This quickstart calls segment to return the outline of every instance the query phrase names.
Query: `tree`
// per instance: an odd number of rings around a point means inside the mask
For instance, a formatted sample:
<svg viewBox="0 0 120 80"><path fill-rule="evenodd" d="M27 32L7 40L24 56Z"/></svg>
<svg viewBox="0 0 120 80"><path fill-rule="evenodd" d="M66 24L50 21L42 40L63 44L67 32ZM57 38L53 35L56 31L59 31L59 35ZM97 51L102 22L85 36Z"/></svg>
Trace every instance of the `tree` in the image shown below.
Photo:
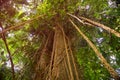
<svg viewBox="0 0 120 80"><path fill-rule="evenodd" d="M118 69L120 65L119 64L120 58L119 60L120 45L119 20L120 22L119 15L119 6L115 8L110 7L107 0L80 0L82 1L76 0L39 0L10 0L4 1L6 0L1 0L0 3L1 4L0 9L0 21L2 25L0 27L4 27L0 31L1 38L0 43L0 52L4 51L4 56L6 59L5 61L6 65L0 63L0 69L4 68L5 72L1 72L3 80L33 80L72 80L107 80L113 78L117 80L119 79L119 73ZM7 46L4 40L2 40L4 34L4 38L7 42ZM3 75L7 72L11 73L7 75Z"/></svg>

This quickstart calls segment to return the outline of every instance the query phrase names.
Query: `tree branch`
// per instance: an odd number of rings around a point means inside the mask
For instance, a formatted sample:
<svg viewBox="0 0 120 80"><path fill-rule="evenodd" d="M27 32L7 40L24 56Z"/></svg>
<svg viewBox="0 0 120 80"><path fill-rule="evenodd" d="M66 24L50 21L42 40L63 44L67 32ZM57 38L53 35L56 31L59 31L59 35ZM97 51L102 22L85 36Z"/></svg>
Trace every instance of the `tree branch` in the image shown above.
<svg viewBox="0 0 120 80"><path fill-rule="evenodd" d="M27 23L30 23L37 19L38 19L44 15L39 15L41 16L38 16L32 19L25 21L14 26L8 27L10 28L5 29L2 31L0 33L1 34L14 29L18 29L19 28Z"/></svg>
<svg viewBox="0 0 120 80"><path fill-rule="evenodd" d="M1 36L5 44L9 57L11 63L11 67L12 71L13 80L15 80L15 76L14 65L12 58L12 56L8 46L7 41L5 35L5 33L2 33L2 36ZM0 28L3 30L2 24L0 22Z"/></svg>
<svg viewBox="0 0 120 80"><path fill-rule="evenodd" d="M66 13L69 15L75 18L81 23L85 24L85 22L90 23L92 25L100 27L108 31L109 32L113 33L115 36L120 37L120 33L116 31L115 30L110 28L110 27L104 25L94 21L87 18L83 17L80 16L79 18L76 16L69 13ZM89 25L88 23L87 25Z"/></svg>
<svg viewBox="0 0 120 80"><path fill-rule="evenodd" d="M94 44L90 41L88 37L86 36L85 35L77 26L71 19L70 21L78 32L82 35L82 36L87 42L94 51L98 57L99 57L101 62L110 73L114 79L115 78L117 80L118 80L119 76L115 70L111 67L109 63L108 64L106 60L102 55L97 49Z"/></svg>

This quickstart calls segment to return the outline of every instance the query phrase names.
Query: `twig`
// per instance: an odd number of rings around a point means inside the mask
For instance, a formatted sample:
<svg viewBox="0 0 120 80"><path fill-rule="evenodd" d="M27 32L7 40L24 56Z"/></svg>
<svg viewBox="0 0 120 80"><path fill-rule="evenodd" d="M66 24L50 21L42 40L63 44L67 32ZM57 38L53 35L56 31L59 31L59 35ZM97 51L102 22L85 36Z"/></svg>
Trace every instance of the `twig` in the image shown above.
<svg viewBox="0 0 120 80"><path fill-rule="evenodd" d="M69 15L77 19L80 23L85 24L85 22L84 21L80 19L76 16L69 13L66 13Z"/></svg>
<svg viewBox="0 0 120 80"><path fill-rule="evenodd" d="M110 73L114 79L115 77L116 80L120 77L119 76L116 72L110 65L109 62L108 64L106 60L102 55L97 49L94 44L90 41L88 37L86 36L85 35L77 26L71 19L70 21L78 32L82 35L82 36L87 42L94 51L98 57L99 57L101 62Z"/></svg>
<svg viewBox="0 0 120 80"><path fill-rule="evenodd" d="M9 60L10 58L12 72L13 80L15 80L15 76L14 65L12 58L12 56L8 46L7 41L5 35L5 33L3 33L2 36L2 38L5 44L7 51L9 55ZM2 29L3 30L2 24L0 22L0 26Z"/></svg>
<svg viewBox="0 0 120 80"><path fill-rule="evenodd" d="M84 24L91 26L95 26L93 24L86 22L85 21L78 18L77 16L67 13L69 15L75 18L81 23L84 25L86 25Z"/></svg>

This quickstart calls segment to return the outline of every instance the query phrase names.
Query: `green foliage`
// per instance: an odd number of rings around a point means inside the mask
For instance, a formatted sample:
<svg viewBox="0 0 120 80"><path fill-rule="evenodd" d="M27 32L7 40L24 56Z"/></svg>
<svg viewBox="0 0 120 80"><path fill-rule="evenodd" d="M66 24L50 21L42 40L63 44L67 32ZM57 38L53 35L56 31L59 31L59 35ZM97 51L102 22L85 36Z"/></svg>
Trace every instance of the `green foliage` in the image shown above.
<svg viewBox="0 0 120 80"><path fill-rule="evenodd" d="M84 72L84 75L83 75L86 80L98 80L102 79L105 80L110 78L108 77L109 75L106 69L105 70L102 64L101 64L99 60L94 53L89 47L84 47L86 48L81 48L78 50L77 57L79 64L84 68L82 68ZM98 65L95 65L96 64Z"/></svg>
<svg viewBox="0 0 120 80"><path fill-rule="evenodd" d="M12 78L11 69L4 66L0 67L0 79L3 80L12 80Z"/></svg>
<svg viewBox="0 0 120 80"><path fill-rule="evenodd" d="M52 6L50 2L49 4L47 1L44 1L43 3L37 6L38 13L41 14L46 14L46 15L50 14L50 10Z"/></svg>

